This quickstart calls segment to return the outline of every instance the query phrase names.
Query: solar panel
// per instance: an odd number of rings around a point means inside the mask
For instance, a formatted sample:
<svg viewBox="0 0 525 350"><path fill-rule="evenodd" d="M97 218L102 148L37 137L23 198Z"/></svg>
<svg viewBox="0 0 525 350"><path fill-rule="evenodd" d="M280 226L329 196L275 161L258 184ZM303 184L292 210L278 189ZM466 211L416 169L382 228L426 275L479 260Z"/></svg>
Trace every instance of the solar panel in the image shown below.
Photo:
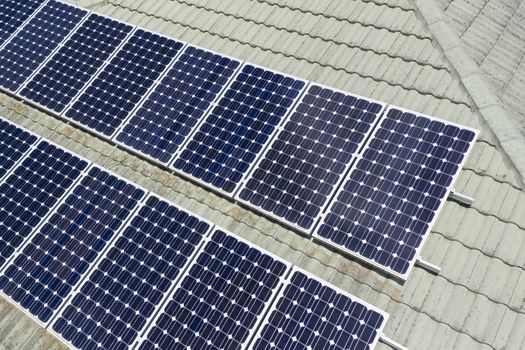
<svg viewBox="0 0 525 350"><path fill-rule="evenodd" d="M26 0L22 1L16 0L4 0L0 2L0 45L3 45L16 30L23 25L23 24L46 0Z"/></svg>
<svg viewBox="0 0 525 350"><path fill-rule="evenodd" d="M94 166L62 203L7 267L0 277L0 289L8 296L44 324L50 321L77 284L124 223L144 196L144 191Z"/></svg>
<svg viewBox="0 0 525 350"><path fill-rule="evenodd" d="M189 213L155 196L151 196L119 237L96 268L90 275L53 325L53 330L78 349L101 349L122 350L130 348L157 308L165 295L181 274L182 270L196 251L211 225Z"/></svg>
<svg viewBox="0 0 525 350"><path fill-rule="evenodd" d="M29 151L30 147L36 143L39 137L0 117L0 180L6 175L25 154Z"/></svg>
<svg viewBox="0 0 525 350"><path fill-rule="evenodd" d="M329 284L295 267L293 271L289 277L254 339L251 349L256 350L288 350L297 349L311 350L320 349L343 350L349 349L358 350L373 349L378 341L389 315L384 312Z"/></svg>
<svg viewBox="0 0 525 350"><path fill-rule="evenodd" d="M84 17L89 13L85 10L56 1L50 0L35 15L0 51L0 86L15 93L19 88L38 68L52 53L57 47L72 31Z"/></svg>
<svg viewBox="0 0 525 350"><path fill-rule="evenodd" d="M157 160L164 163L169 163L173 156L186 139L192 130L203 117L211 104L218 96L240 65L239 61L192 46L188 46L154 90L116 137L117 141Z"/></svg>
<svg viewBox="0 0 525 350"><path fill-rule="evenodd" d="M179 283L140 344L139 350L157 349L241 349L250 338L277 290L289 267L288 263L274 257L234 236L217 229L200 252L188 271Z"/></svg>
<svg viewBox="0 0 525 350"><path fill-rule="evenodd" d="M301 230L309 233L355 158L355 154L359 151L379 119L384 108L383 104L317 85L312 85L280 130L241 187L237 199L254 207L258 210Z"/></svg>
<svg viewBox="0 0 525 350"><path fill-rule="evenodd" d="M477 131L413 112L402 110L396 107L389 107L383 119L365 147L361 157L351 169L329 210L325 213L315 234L319 238L349 253L354 254L379 267L401 278L406 278L417 258L423 242L447 197L458 174L477 136Z"/></svg>
<svg viewBox="0 0 525 350"><path fill-rule="evenodd" d="M32 150L5 180L0 186L0 241L0 268L11 257L16 250L58 202L65 193L80 176L82 171L87 167L88 162L56 146L45 141L40 141L36 148Z"/></svg>
<svg viewBox="0 0 525 350"><path fill-rule="evenodd" d="M133 26L96 14L90 14L88 17L53 55L50 60L43 65L34 77L21 89L20 95L60 115L65 109L99 70L117 48L126 38L132 30Z"/></svg>
<svg viewBox="0 0 525 350"><path fill-rule="evenodd" d="M182 151L176 158L173 167L183 173L202 183L212 187L227 194L233 193L235 189L285 116L301 93L306 84L301 80L251 65L244 65L241 71Z"/></svg>
<svg viewBox="0 0 525 350"><path fill-rule="evenodd" d="M107 65L87 88L65 112L65 116L87 127L97 131L106 136L112 136L118 128L139 103L183 46L183 43L138 28Z"/></svg>

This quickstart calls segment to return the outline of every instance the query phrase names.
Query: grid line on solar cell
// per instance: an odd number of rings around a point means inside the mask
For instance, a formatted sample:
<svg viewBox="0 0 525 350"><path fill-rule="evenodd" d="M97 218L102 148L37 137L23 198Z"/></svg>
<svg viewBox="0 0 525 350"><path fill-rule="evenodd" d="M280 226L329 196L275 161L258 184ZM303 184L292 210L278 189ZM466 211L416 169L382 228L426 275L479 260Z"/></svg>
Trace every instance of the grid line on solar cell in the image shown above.
<svg viewBox="0 0 525 350"><path fill-rule="evenodd" d="M39 139L39 137L31 132L26 130L7 120L0 116L0 184L3 178L8 175L11 170L15 168L16 164L23 158L36 143Z"/></svg>
<svg viewBox="0 0 525 350"><path fill-rule="evenodd" d="M173 157L205 115L207 111L223 90L240 65L240 61L193 46L188 46L154 88L150 90L150 94L127 122L123 126L116 136L116 141L122 144L163 163L170 164Z"/></svg>
<svg viewBox="0 0 525 350"><path fill-rule="evenodd" d="M281 260L237 237L217 229L199 252L195 261L179 282L139 343L139 350L158 349L225 349L233 350L244 348L267 309L290 266L287 262Z"/></svg>
<svg viewBox="0 0 525 350"><path fill-rule="evenodd" d="M96 77L69 107L65 112L64 116L82 125L98 132L111 138L116 131L135 109L153 85L166 69L181 50L184 44L164 36L141 29L137 29L117 52L108 64L98 73Z"/></svg>
<svg viewBox="0 0 525 350"><path fill-rule="evenodd" d="M77 292L53 325L53 330L69 343L80 349L101 349L122 350L130 348L149 322L165 296L180 276L209 231L211 224L155 196L150 196L139 210Z"/></svg>
<svg viewBox="0 0 525 350"><path fill-rule="evenodd" d="M295 108L243 183L235 198L288 225L309 233L325 208L342 179L355 159L356 154L363 145L381 115L384 105L380 103L339 91L317 85L311 85Z"/></svg>
<svg viewBox="0 0 525 350"><path fill-rule="evenodd" d="M15 93L19 88L40 66L52 53L59 45L87 15L88 11L56 1L50 0L27 23L0 51L0 86Z"/></svg>
<svg viewBox="0 0 525 350"><path fill-rule="evenodd" d="M316 237L345 252L356 256L402 279L406 279L417 258L425 240L457 177L477 137L477 131L469 128L395 107L389 107L364 149L361 156L351 169L330 207L324 214L315 233Z"/></svg>
<svg viewBox="0 0 525 350"><path fill-rule="evenodd" d="M22 244L23 242L45 218L53 208L80 177L82 173L88 166L88 162L46 141L40 141L38 145L32 150L5 180L0 186L0 230L2 234L0 238L0 267L2 267L5 263Z"/></svg>
<svg viewBox="0 0 525 350"><path fill-rule="evenodd" d="M111 241L144 196L144 191L94 166L57 207L53 213L31 238L5 269L0 277L0 288L4 294L36 318L38 322L45 325L56 313L78 283Z"/></svg>
<svg viewBox="0 0 525 350"><path fill-rule="evenodd" d="M10 37L13 34L46 2L45 0L26 0L22 1L16 0L3 0L0 4L0 46L2 46Z"/></svg>
<svg viewBox="0 0 525 350"><path fill-rule="evenodd" d="M234 191L265 146L274 134L278 125L282 122L297 100L305 87L306 82L290 76L248 64L243 66L240 72L208 114L196 132L176 157L172 165L174 169L202 184L230 196Z"/></svg>
<svg viewBox="0 0 525 350"><path fill-rule="evenodd" d="M380 337L389 315L348 293L294 266L291 273L259 328L252 342L251 349L256 350L291 350L300 349L311 350L320 349L343 350L349 349L356 350L368 350L374 348Z"/></svg>
<svg viewBox="0 0 525 350"><path fill-rule="evenodd" d="M50 111L60 114L94 77L100 69L130 34L134 27L128 24L93 13L78 27L70 38L66 40L47 62L39 70L20 90L20 95Z"/></svg>

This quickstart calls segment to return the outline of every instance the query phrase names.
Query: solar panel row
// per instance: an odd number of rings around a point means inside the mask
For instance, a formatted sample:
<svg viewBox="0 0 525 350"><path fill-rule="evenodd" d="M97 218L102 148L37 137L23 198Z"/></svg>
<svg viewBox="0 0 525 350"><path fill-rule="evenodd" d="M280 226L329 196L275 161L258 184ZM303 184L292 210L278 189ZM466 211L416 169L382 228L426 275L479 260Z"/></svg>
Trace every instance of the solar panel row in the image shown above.
<svg viewBox="0 0 525 350"><path fill-rule="evenodd" d="M69 118L149 157L204 185L208 186L298 230L310 234L346 252L357 255L395 275L406 278L476 136L473 130L391 107L374 134L375 140L369 138L383 113L385 104L314 84L305 91L305 81L190 46L184 49L181 43L92 13L21 90L22 95ZM57 22L49 38L51 47L58 42L79 9L51 0L8 44L14 45L29 34L49 24L39 22L41 17L53 24L58 17L64 22ZM72 12L64 16L44 16L46 12ZM36 50L26 42L28 59ZM462 145L454 145L454 137L464 137Z"/></svg>
<svg viewBox="0 0 525 350"><path fill-rule="evenodd" d="M1 219L15 231L2 236L2 241L12 249L2 249L3 262L12 259L0 272L0 291L45 325L49 326L69 344L79 349L128 349L136 345L143 349L242 349L248 346L289 273L290 264L227 232L216 228L211 236L211 224L142 189L47 142L42 139L25 157L0 186L1 199L8 195L12 200L0 200ZM320 298L331 306L325 313L329 323L339 321L348 334L350 321L340 321L335 312L349 312L360 324L351 328L359 339L344 343L371 345L387 319L377 317L358 301L339 300L339 292L317 280L315 285L301 278L299 288L305 288L310 298ZM20 155L4 151L28 140L36 142L36 137L6 121L0 124L0 135L8 135L0 145L0 154L13 156L12 163ZM326 334L326 323L313 323L310 316L296 312L290 316L298 324L307 323L314 333ZM346 334L334 330L327 341L340 341ZM301 308L312 307L305 297L298 297ZM14 145L4 144L12 139ZM322 339L311 344L322 344ZM20 191L11 195L10 190Z"/></svg>

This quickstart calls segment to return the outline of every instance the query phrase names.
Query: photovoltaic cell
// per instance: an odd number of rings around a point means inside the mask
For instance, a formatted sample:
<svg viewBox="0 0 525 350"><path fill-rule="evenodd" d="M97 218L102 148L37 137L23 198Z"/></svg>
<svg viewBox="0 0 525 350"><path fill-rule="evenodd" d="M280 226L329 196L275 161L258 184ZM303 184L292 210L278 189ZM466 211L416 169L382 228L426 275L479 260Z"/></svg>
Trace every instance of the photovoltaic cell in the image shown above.
<svg viewBox="0 0 525 350"><path fill-rule="evenodd" d="M26 0L22 1L16 0L2 0L0 3L0 45L4 44L9 38L46 0Z"/></svg>
<svg viewBox="0 0 525 350"><path fill-rule="evenodd" d="M199 245L210 228L210 224L152 195L135 216L88 279L84 282L80 290L53 325L53 329L78 349L103 349L120 350L129 349L146 325L146 323L172 285L180 275L182 270Z"/></svg>
<svg viewBox="0 0 525 350"><path fill-rule="evenodd" d="M295 109L239 192L238 198L262 211L309 232L313 227L348 168L355 159L355 154L363 144L377 122L384 108L382 104L312 84Z"/></svg>
<svg viewBox="0 0 525 350"><path fill-rule="evenodd" d="M0 179L2 179L7 173L24 155L38 139L37 136L19 127L12 123L0 118Z"/></svg>
<svg viewBox="0 0 525 350"><path fill-rule="evenodd" d="M107 136L112 136L123 121L127 118L134 108L148 92L150 88L183 46L180 42L140 29L138 29L116 54L110 62L99 74L88 87L65 113L65 116Z"/></svg>
<svg viewBox="0 0 525 350"><path fill-rule="evenodd" d="M169 163L172 158L194 127L204 116L210 105L217 97L239 66L241 62L189 45L169 70L155 90L127 123L117 137L118 141L138 151L164 163Z"/></svg>
<svg viewBox="0 0 525 350"><path fill-rule="evenodd" d="M241 349L252 333L280 283L288 268L287 264L244 242L229 234L216 230L186 274L153 324L146 337L140 344L139 350L158 349L172 350L185 349L227 349L232 350Z"/></svg>
<svg viewBox="0 0 525 350"><path fill-rule="evenodd" d="M24 248L15 258L0 277L0 289L22 307L27 310L44 324L50 320L86 272L126 220L144 195L144 191L94 166L81 181Z"/></svg>
<svg viewBox="0 0 525 350"><path fill-rule="evenodd" d="M83 170L87 167L88 163L56 146L42 140L35 149L30 152L0 186L0 241L0 268L10 258L15 251L42 220L78 178Z"/></svg>
<svg viewBox="0 0 525 350"><path fill-rule="evenodd" d="M132 30L132 26L95 14L91 14L75 31L55 53L52 57L22 89L20 94L30 100L59 114L68 106L115 50L124 40Z"/></svg>
<svg viewBox="0 0 525 350"><path fill-rule="evenodd" d="M429 117L391 107L372 136L361 157L352 168L347 178L316 232L317 236L350 253L355 254L401 277L406 278L441 207L448 195L455 179L461 168L476 138L476 131Z"/></svg>
<svg viewBox="0 0 525 350"><path fill-rule="evenodd" d="M16 92L19 88L38 68L86 15L87 11L54 0L50 0L0 51L0 85L5 88L11 91Z"/></svg>
<svg viewBox="0 0 525 350"><path fill-rule="evenodd" d="M232 193L273 133L277 125L282 121L305 86L306 82L250 65L245 65L235 80L222 97L196 133L174 162L173 167L199 180L227 193Z"/></svg>
<svg viewBox="0 0 525 350"><path fill-rule="evenodd" d="M387 314L344 292L294 267L292 273L254 340L252 350L312 350L319 349L342 350L350 349L355 350L366 350L373 349L379 338L388 317Z"/></svg>

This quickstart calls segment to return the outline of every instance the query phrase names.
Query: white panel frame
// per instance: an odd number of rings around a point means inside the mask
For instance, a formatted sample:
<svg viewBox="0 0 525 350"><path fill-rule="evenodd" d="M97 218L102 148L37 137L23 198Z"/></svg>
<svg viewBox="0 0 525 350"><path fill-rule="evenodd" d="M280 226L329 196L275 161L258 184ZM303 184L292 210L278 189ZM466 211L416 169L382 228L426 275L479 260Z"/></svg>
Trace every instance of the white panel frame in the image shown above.
<svg viewBox="0 0 525 350"><path fill-rule="evenodd" d="M336 193L335 193L330 206L325 210L313 231L313 238L327 245L348 255L358 259L390 275L403 281L407 280L417 261L423 247L437 219L453 188L455 183L463 168L475 144L479 134L479 130L410 110L392 105L389 105L385 111L381 123L385 120L391 110L398 110L404 113L410 113L427 119L456 127L473 132L475 134L474 139L470 142L468 150L464 154L463 160L458 166L458 170L452 178L451 184L448 186L447 190L435 212L434 218L429 223L426 232L421 236L422 240L420 244L417 248L413 259L409 262L409 266L406 273L402 274L382 265L371 259L365 257L356 252L335 243L319 235L318 231L324 222L326 218L331 212L333 207L337 202L337 198L351 175L355 169L365 150L369 148L370 143L374 139L381 128L379 123L366 143L358 157L348 172Z"/></svg>

